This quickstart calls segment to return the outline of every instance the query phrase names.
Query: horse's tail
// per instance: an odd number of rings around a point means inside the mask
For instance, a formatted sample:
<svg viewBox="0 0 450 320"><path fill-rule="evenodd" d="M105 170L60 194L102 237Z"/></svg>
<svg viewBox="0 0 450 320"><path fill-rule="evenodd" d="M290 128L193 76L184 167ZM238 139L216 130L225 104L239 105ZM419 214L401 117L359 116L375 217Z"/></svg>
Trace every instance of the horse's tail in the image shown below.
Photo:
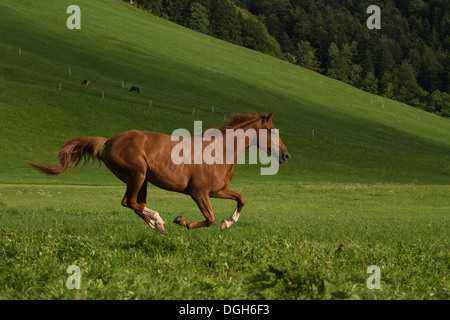
<svg viewBox="0 0 450 320"><path fill-rule="evenodd" d="M83 158L85 163L92 159L101 161L101 157L99 151L107 141L107 138L99 137L82 137L69 140L58 152L59 166L55 167L47 164L38 164L27 162L36 169L48 175L54 176L58 176L68 169L77 166Z"/></svg>

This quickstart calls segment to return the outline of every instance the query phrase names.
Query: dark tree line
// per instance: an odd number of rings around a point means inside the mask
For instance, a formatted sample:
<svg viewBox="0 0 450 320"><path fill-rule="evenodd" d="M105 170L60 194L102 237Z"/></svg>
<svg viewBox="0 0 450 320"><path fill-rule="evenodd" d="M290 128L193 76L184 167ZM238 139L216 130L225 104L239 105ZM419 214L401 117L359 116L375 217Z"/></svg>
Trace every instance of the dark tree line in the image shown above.
<svg viewBox="0 0 450 320"><path fill-rule="evenodd" d="M139 0L139 6L143 9L197 31L274 56L345 82L369 92L397 100L421 109L450 118L450 1L446 0L335 0L331 1L321 0ZM365 12L370 4L377 4L381 9L381 30L369 30L365 24L370 15Z"/></svg>

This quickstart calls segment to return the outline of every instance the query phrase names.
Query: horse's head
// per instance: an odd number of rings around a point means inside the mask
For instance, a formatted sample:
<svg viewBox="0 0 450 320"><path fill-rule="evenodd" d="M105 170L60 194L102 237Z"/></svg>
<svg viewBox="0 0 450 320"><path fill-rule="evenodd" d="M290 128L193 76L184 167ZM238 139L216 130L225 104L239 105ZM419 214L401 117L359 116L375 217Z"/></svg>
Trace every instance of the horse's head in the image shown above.
<svg viewBox="0 0 450 320"><path fill-rule="evenodd" d="M258 139L258 147L262 149L271 155L278 159L280 164L287 162L290 157L290 155L286 147L280 138L278 130L275 127L272 120L273 116L273 112L269 115L265 114L261 115L262 122L260 130L262 129L266 134L261 135L261 130ZM262 139L262 141L259 140Z"/></svg>

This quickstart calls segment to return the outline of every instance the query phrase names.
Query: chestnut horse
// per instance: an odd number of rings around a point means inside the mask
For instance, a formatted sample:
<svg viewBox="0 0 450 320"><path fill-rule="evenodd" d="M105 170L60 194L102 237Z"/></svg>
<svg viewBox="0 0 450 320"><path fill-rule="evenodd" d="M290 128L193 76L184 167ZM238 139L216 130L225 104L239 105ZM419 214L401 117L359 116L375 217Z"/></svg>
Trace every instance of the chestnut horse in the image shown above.
<svg viewBox="0 0 450 320"><path fill-rule="evenodd" d="M160 233L165 234L163 221L157 212L147 207L147 182L166 190L187 194L195 201L206 220L199 222L188 222L181 216L175 218L174 222L189 229L212 226L215 219L210 203L210 198L232 199L237 202L237 207L228 220L224 220L221 225L221 231L228 229L233 223L237 222L245 202L242 195L228 188L233 176L235 164L242 152L235 147L233 157L234 162L191 164L187 163L175 164L171 159L172 151L177 143L172 136L154 132L131 130L117 135L109 139L101 137L83 137L70 140L58 152L59 166L55 167L47 164L38 164L27 162L32 166L45 174L55 176L59 175L69 168L77 166L81 160L88 161L93 158L102 161L127 187L121 205L132 209L153 229ZM261 131L273 132L275 128L272 121L272 115L251 113L246 112L235 115L230 122L216 129L222 132L229 129L241 129L244 133L253 128L257 136L245 137L243 151L248 148L254 139L258 139ZM272 150L271 134L267 134L267 143L257 144L259 148L263 149L262 145L266 146L265 152L276 157L279 163L284 163L291 157L278 135L278 150ZM203 150L210 142L202 141ZM103 151L100 156L99 150L104 146ZM187 138L194 139L194 135Z"/></svg>

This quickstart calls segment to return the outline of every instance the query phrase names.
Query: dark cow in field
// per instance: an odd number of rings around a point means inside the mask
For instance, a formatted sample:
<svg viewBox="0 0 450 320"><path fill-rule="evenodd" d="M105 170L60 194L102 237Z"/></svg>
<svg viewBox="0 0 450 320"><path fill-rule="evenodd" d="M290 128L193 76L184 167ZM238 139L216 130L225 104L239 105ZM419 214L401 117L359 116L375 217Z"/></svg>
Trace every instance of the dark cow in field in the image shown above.
<svg viewBox="0 0 450 320"><path fill-rule="evenodd" d="M83 80L81 84L84 85L88 86L89 84L89 80Z"/></svg>
<svg viewBox="0 0 450 320"><path fill-rule="evenodd" d="M131 87L129 90L129 92L137 92L139 95L140 92L138 87Z"/></svg>

